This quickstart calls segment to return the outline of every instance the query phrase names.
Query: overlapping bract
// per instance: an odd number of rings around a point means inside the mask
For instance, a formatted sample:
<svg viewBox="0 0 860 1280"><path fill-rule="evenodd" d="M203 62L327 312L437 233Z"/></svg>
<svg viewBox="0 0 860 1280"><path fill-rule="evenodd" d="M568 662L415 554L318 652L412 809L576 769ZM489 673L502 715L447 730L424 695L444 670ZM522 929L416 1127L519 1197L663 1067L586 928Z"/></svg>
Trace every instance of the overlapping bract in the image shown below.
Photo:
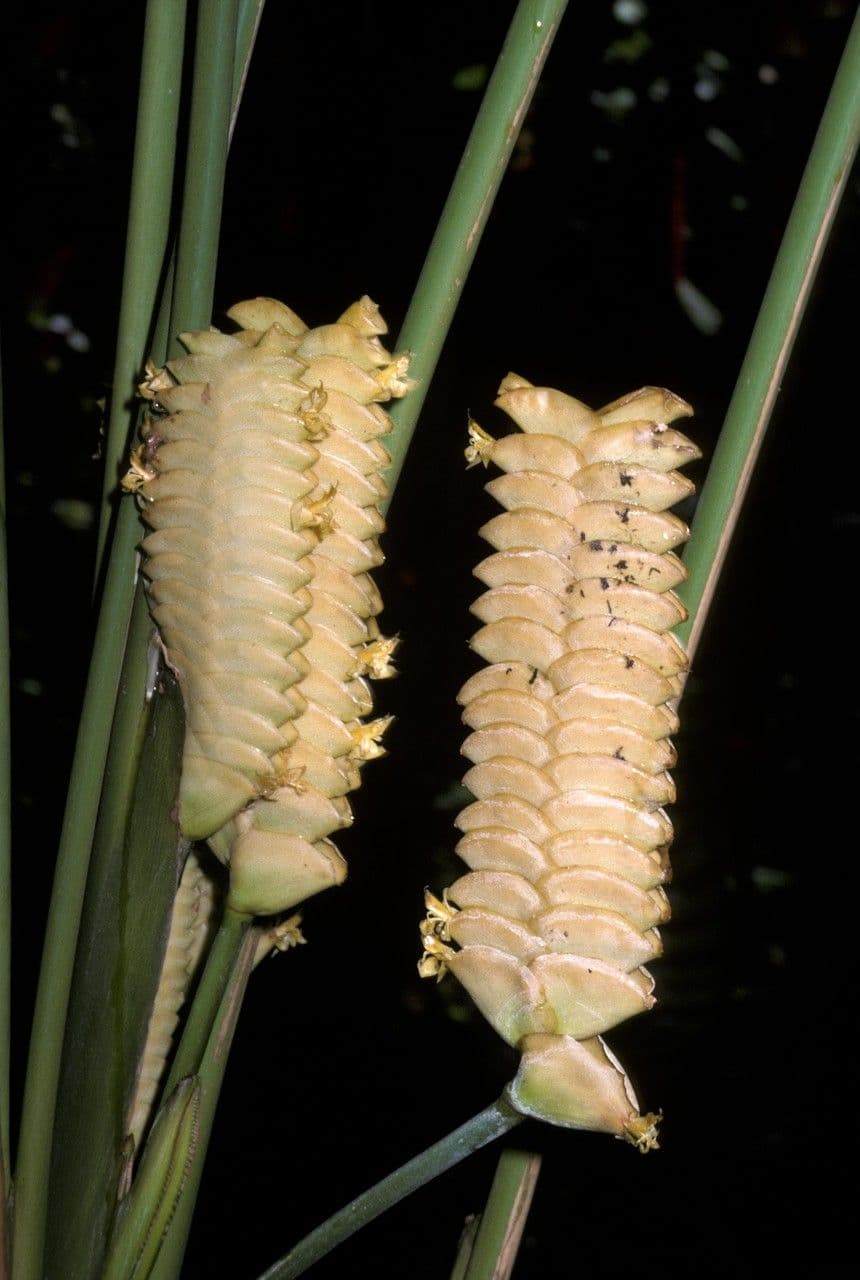
<svg viewBox="0 0 860 1280"><path fill-rule="evenodd" d="M672 829L663 807L674 799L671 735L686 656L670 632L686 615L673 589L686 574L674 551L689 531L665 509L693 490L676 468L698 456L698 449L667 424L692 411L681 399L661 389L645 388L595 412L570 397L510 375L503 380L497 402L522 430L495 441L473 423L468 459L493 463L505 473L486 487L506 510L480 530L495 551L474 571L487 588L472 608L483 624L471 644L488 665L464 685L458 697L470 732L462 751L474 763L463 780L476 799L460 815L458 852L471 869L439 900L429 895L422 974L454 972L501 1035L524 1054L511 1096L521 1111L575 1127L606 1130L648 1149L656 1143L656 1117L642 1115L624 1072L601 1038L613 1025L653 1005L653 980L644 965L661 953L658 926L670 916L664 891Z"/></svg>
<svg viewBox="0 0 860 1280"><path fill-rule="evenodd" d="M386 328L375 305L365 296L333 324L309 330L287 306L264 297L240 303L228 313L240 331L227 335L214 330L181 335L189 354L150 374L142 390L154 403L133 468L150 532L143 542L150 600L170 665L178 676L186 711L186 733L179 801L179 826L189 839L207 839L219 858L231 864L230 902L236 909L261 914L277 913L346 875L343 860L327 836L352 820L346 793L358 785L360 763L383 752L378 740L386 724L363 722L373 703L365 677L389 675L393 642L381 638L375 619L382 603L368 572L382 561L378 537L385 524L378 507L387 490L381 475L390 458L379 440L391 427L381 403L408 390L407 357L391 358L378 337Z"/></svg>

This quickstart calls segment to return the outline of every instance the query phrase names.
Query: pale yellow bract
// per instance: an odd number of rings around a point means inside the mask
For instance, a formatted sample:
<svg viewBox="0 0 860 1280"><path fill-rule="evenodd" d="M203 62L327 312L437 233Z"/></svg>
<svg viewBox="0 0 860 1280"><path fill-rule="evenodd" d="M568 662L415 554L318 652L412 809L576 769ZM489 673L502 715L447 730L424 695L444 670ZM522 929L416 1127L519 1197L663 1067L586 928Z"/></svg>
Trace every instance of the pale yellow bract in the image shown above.
<svg viewBox="0 0 860 1280"><path fill-rule="evenodd" d="M310 330L286 305L265 297L239 303L227 313L239 329L231 335L214 329L180 335L188 354L159 369L149 364L140 390L149 407L124 487L137 493L149 532L142 545L148 595L170 668L177 674L185 705L186 731L178 808L181 831L189 839L205 839L230 870L229 903L238 911L273 916L345 877L346 867L329 835L353 821L346 794L359 785L362 764L385 753L380 741L390 718L365 721L373 706L367 678L393 675L391 658L398 640L381 636L376 621L382 603L369 572L381 562L383 471L390 458L379 440L391 427L380 404L409 390L408 355L391 356L378 338L386 329L375 304L365 296L334 323Z"/></svg>
<svg viewBox="0 0 860 1280"><path fill-rule="evenodd" d="M675 798L668 769L676 757L667 736L677 727L674 708L687 665L686 654L668 630L687 616L673 588L686 574L673 550L689 536L685 525L665 509L691 489L675 469L699 455L695 445L667 424L692 410L663 388L645 388L595 412L562 392L508 374L496 400L521 430L497 440L470 420L467 464L494 463L504 473L485 487L505 509L480 530L494 551L475 571L487 589L472 608L483 624L470 643L487 664L460 692L464 720L471 730L462 751L473 764L463 781L475 798L456 821L463 835L456 849L470 869L440 899L428 891L420 974L439 979L450 969L499 1033L523 1053L510 1098L523 1113L573 1127L609 1131L646 1152L657 1145L657 1115L641 1115L627 1076L601 1037L611 1026L654 1005L653 980L644 965L662 952L658 926L670 916L664 889L672 829L663 807Z"/></svg>

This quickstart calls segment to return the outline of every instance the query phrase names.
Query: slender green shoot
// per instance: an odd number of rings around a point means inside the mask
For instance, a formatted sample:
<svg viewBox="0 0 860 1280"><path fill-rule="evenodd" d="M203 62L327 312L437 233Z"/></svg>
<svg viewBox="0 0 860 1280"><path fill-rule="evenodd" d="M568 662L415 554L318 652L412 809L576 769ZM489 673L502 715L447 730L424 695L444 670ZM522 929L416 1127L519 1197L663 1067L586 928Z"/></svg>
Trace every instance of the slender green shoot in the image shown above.
<svg viewBox="0 0 860 1280"><path fill-rule="evenodd" d="M483 1146L510 1131L524 1118L503 1096L493 1104L401 1167L350 1203L307 1236L262 1275L258 1280L293 1280L334 1248L388 1209Z"/></svg>
<svg viewBox="0 0 860 1280"><path fill-rule="evenodd" d="M237 960L213 1021L210 1035L197 1073L201 1088L195 1151L179 1200L151 1275L151 1280L179 1280L193 1214L224 1074L247 983L254 964L259 938L259 930L247 927L247 918L227 912L236 917L230 927L234 937L241 939Z"/></svg>
<svg viewBox="0 0 860 1280"><path fill-rule="evenodd" d="M127 447L135 390L148 348L160 278L164 268L168 241L187 7L183 0L148 0L144 27L140 87L122 289L108 426L105 444L105 466L96 558L96 578L100 573L114 507L120 469Z"/></svg>
<svg viewBox="0 0 860 1280"><path fill-rule="evenodd" d="M396 349L412 352L410 375L419 384L389 411L395 428L385 442L393 460L386 474L391 499L423 402L497 192L568 0L520 0L479 110L397 340Z"/></svg>
<svg viewBox="0 0 860 1280"><path fill-rule="evenodd" d="M697 507L685 560L690 576L680 591L691 617L676 631L692 658L699 641L765 433L860 139L860 14L855 18L808 160Z"/></svg>
<svg viewBox="0 0 860 1280"><path fill-rule="evenodd" d="M448 1280L465 1280L467 1269L471 1256L477 1232L480 1226L480 1215L474 1215L468 1217L459 1239L456 1258Z"/></svg>
<svg viewBox="0 0 860 1280"><path fill-rule="evenodd" d="M10 1044L11 888L11 786L10 775L11 753L10 730L10 664L6 535L5 465L3 430L2 379L0 374L0 1277L6 1277L8 1256L7 1207L10 1182L9 1077Z"/></svg>
<svg viewBox="0 0 860 1280"><path fill-rule="evenodd" d="M209 325L211 317L230 124L235 67L238 0L199 0L186 168L171 319L171 353L180 351L177 334Z"/></svg>
<svg viewBox="0 0 860 1280"><path fill-rule="evenodd" d="M541 1155L508 1147L501 1155L464 1275L464 1280L508 1280L512 1272L534 1194L541 1165Z"/></svg>

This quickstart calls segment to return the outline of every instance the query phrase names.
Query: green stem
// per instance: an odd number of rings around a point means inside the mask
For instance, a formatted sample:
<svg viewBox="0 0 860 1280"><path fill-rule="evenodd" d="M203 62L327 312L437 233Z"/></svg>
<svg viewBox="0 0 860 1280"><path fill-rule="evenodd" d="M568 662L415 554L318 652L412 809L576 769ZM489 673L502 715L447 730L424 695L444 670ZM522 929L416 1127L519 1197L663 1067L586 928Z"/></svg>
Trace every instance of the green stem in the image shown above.
<svg viewBox="0 0 860 1280"><path fill-rule="evenodd" d="M237 917L229 927L232 940L239 943L230 977L212 1021L210 1034L197 1072L201 1086L196 1150L187 1179L151 1275L151 1280L177 1280L180 1274L215 1114L231 1045L247 984L254 962L258 941L258 930L246 927L249 922L246 917ZM170 1084L163 1095L169 1097ZM227 915L236 915L228 910Z"/></svg>
<svg viewBox="0 0 860 1280"><path fill-rule="evenodd" d="M685 560L690 576L680 591L691 616L676 632L692 656L697 647L784 373L822 257L860 137L860 14L855 19L808 160L697 507Z"/></svg>
<svg viewBox="0 0 860 1280"><path fill-rule="evenodd" d="M454 1265L449 1276L449 1280L465 1280L467 1270L471 1257L475 1240L480 1224L480 1215L475 1215L467 1218L466 1223L461 1233Z"/></svg>
<svg viewBox="0 0 860 1280"><path fill-rule="evenodd" d="M164 266L169 232L186 18L186 0L148 0L144 29L140 85L123 280L109 418L105 448L105 466L96 558L96 577L100 574L114 506L118 476L127 447L135 392L150 340L159 282Z"/></svg>
<svg viewBox="0 0 860 1280"><path fill-rule="evenodd" d="M223 918L209 951L203 973L198 984L162 1096L167 1097L181 1078L197 1072L216 1023L216 1019L225 994L234 980L237 968L242 962L247 931L252 923L252 917L240 914L226 907Z"/></svg>
<svg viewBox="0 0 860 1280"><path fill-rule="evenodd" d="M208 325L211 318L230 123L236 49L238 0L200 0L196 37L186 170L171 321L172 353L180 351L177 334Z"/></svg>
<svg viewBox="0 0 860 1280"><path fill-rule="evenodd" d="M13 1257L14 1280L40 1280L46 1215L46 1197L57 1089L68 1002L91 847L128 624L131 590L130 567L139 533L136 521L120 522L108 566L104 598L100 614L71 773L46 932L30 1042L15 1182L16 1194Z"/></svg>
<svg viewBox="0 0 860 1280"><path fill-rule="evenodd" d="M567 4L567 0L520 0L477 116L431 244L395 347L412 352L410 374L419 384L389 411L395 428L385 442L393 460L387 472L390 499L405 458L414 428L493 203L551 46Z"/></svg>
<svg viewBox="0 0 860 1280"><path fill-rule="evenodd" d="M23 1104L16 1181L13 1269L14 1280L39 1280L42 1273L49 1165L64 1029L90 854L134 589L132 566L141 528L130 504L121 511L107 568L104 593L80 722L57 861L33 1022ZM237 0L200 0L188 170L201 171L186 179L186 198L203 201L207 208L183 219L174 303L180 308L180 318L166 323L169 332L208 323L213 292L224 163L234 69ZM216 103L216 115L208 120L200 82L205 82ZM222 39L229 50L229 60L218 43Z"/></svg>
<svg viewBox="0 0 860 1280"><path fill-rule="evenodd" d="M105 447L105 473L96 558L97 575L101 567L113 509L117 480L128 445L130 421L134 414L134 405L128 405L147 353L154 354L159 344L150 341L158 282L166 257L174 166L175 141L184 39L186 0L149 0L145 26L137 128L123 280L109 422ZM240 0L233 74L229 134L232 138L265 0Z"/></svg>
<svg viewBox="0 0 860 1280"><path fill-rule="evenodd" d="M2 378L0 374L0 1277L7 1276L8 1258L8 1227L7 1206L10 1183L10 1162L9 1099L11 967L11 810L10 664L6 535L5 462L3 431Z"/></svg>
<svg viewBox="0 0 860 1280"><path fill-rule="evenodd" d="M258 1280L293 1280L355 1232L401 1200L485 1145L511 1130L524 1118L503 1097L354 1200L303 1239L286 1255L266 1271Z"/></svg>
<svg viewBox="0 0 860 1280"><path fill-rule="evenodd" d="M236 40L236 53L232 86L232 106L228 138L232 138L258 32L262 17L265 0L239 0Z"/></svg>
<svg viewBox="0 0 860 1280"><path fill-rule="evenodd" d="M508 1148L501 1155L485 1209L483 1213L463 1280L507 1280L513 1269L540 1171L541 1157L534 1153Z"/></svg>

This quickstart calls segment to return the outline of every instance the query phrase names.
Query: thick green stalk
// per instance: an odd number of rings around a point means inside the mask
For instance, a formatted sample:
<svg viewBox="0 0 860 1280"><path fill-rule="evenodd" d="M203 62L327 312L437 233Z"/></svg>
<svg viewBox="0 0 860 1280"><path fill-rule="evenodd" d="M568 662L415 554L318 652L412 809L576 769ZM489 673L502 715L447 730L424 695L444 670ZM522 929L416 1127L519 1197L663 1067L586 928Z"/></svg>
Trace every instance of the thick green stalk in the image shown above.
<svg viewBox="0 0 860 1280"><path fill-rule="evenodd" d="M568 0L520 0L461 160L396 344L397 349L412 352L410 374L419 384L389 411L395 428L385 442L393 460L386 474L391 496L404 461L419 413L497 192Z"/></svg>
<svg viewBox="0 0 860 1280"><path fill-rule="evenodd" d="M231 113L236 49L238 0L200 0L196 35L186 171L178 247L171 322L171 352L179 352L178 333L209 325L211 316Z"/></svg>
<svg viewBox="0 0 860 1280"><path fill-rule="evenodd" d="M11 1170L10 1159L9 1105L11 920L11 808L10 675L9 623L8 610L8 568L6 541L5 459L3 433L2 379L0 375L0 1278L7 1275L8 1237L7 1204Z"/></svg>
<svg viewBox="0 0 860 1280"><path fill-rule="evenodd" d="M248 918L229 911L222 931L227 931L238 945L236 962L232 967L230 980L215 1011L207 1044L197 1072L201 1087L196 1150L180 1198L151 1275L151 1280L179 1280L215 1114L231 1045L248 980L253 966L258 943L259 931L250 927Z"/></svg>
<svg viewBox="0 0 860 1280"><path fill-rule="evenodd" d="M508 1132L524 1119L503 1097L354 1200L303 1239L286 1255L266 1271L258 1280L294 1280L309 1267L358 1230L404 1198L488 1143Z"/></svg>
<svg viewBox="0 0 860 1280"><path fill-rule="evenodd" d="M128 446L129 429L135 407L128 405L146 355L158 346L150 341L158 281L165 264L174 165L175 137L180 91L186 0L149 0L145 24L137 128L123 282L109 419L105 448L105 469L96 563L99 574L109 529L119 475ZM265 0L240 0L232 87L230 131L232 137Z"/></svg>
<svg viewBox="0 0 860 1280"><path fill-rule="evenodd" d="M23 1105L16 1184L13 1272L14 1280L41 1280L49 1165L64 1028L90 854L133 595L132 564L140 530L133 511L119 521L109 562L71 775L37 993ZM207 325L211 310L226 143L234 69L237 0L201 0L195 80L205 83L217 106L207 125L206 104L200 84L194 84L188 170L201 171L186 178L186 196L206 206L183 219L173 303L181 308L181 318L170 324L169 329ZM229 59L212 42L223 39L229 51Z"/></svg>
<svg viewBox="0 0 860 1280"><path fill-rule="evenodd" d="M690 576L680 591L691 616L677 632L692 657L698 644L709 608L751 477L860 138L860 14L855 19L816 135L698 504L685 560Z"/></svg>
<svg viewBox="0 0 860 1280"><path fill-rule="evenodd" d="M160 278L165 264L169 230L186 18L186 0L148 0L144 27L141 72L123 280L109 417L105 446L105 467L96 559L96 576L100 573L115 501L119 474L127 448L136 385L148 350Z"/></svg>
<svg viewBox="0 0 860 1280"><path fill-rule="evenodd" d="M485 1209L483 1213L463 1280L508 1280L512 1272L533 1197L541 1165L541 1156L534 1153L508 1148L501 1155Z"/></svg>

